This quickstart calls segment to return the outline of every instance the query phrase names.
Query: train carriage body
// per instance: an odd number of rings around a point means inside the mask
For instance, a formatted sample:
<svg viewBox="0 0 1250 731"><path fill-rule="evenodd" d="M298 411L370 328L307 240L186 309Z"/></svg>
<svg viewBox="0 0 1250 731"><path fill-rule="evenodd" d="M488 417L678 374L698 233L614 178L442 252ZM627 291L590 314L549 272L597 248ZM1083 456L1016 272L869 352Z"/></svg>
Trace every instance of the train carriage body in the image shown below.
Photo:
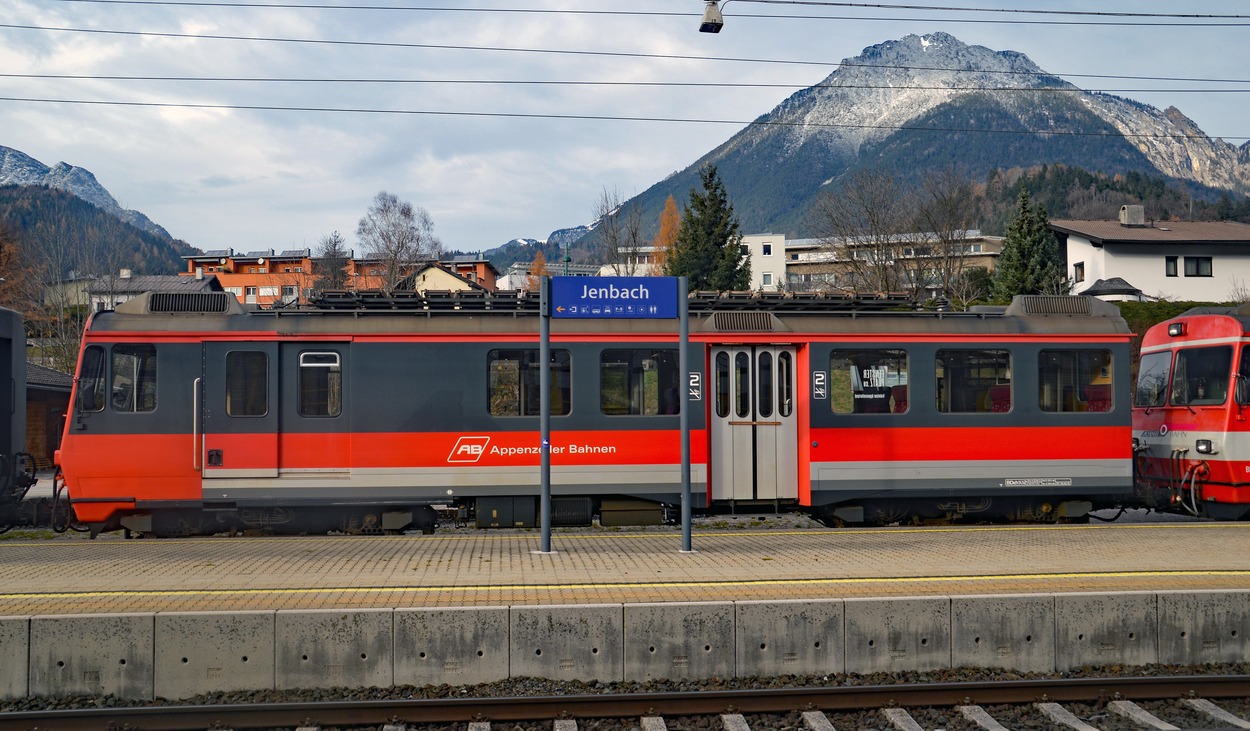
<svg viewBox="0 0 1250 731"><path fill-rule="evenodd" d="M1128 387L1128 330L1114 308L1087 298L1023 298L1001 313L827 312L795 306L771 309L754 299L692 302L687 374L678 372L678 326L666 320L552 320L550 337L551 479L554 521L572 524L634 513L652 516L681 500L680 408L689 408L692 487L695 510L746 512L807 508L827 520L874 523L914 519L1077 519L1093 507L1115 504L1133 492L1128 403L1114 396L1116 383ZM435 507L453 507L483 526L532 524L539 487L539 329L536 311L495 302L441 309L419 299L378 310L355 307L265 311L243 309L229 294L192 296L148 295L93 317L85 333L74 400L58 459L76 516L95 530L127 529L164 535L245 529L381 531L431 527Z"/></svg>
<svg viewBox="0 0 1250 731"><path fill-rule="evenodd" d="M1153 327L1144 335L1133 409L1136 480L1142 499L1151 507L1213 518L1230 520L1250 518L1250 383L1250 303L1232 308L1197 308Z"/></svg>

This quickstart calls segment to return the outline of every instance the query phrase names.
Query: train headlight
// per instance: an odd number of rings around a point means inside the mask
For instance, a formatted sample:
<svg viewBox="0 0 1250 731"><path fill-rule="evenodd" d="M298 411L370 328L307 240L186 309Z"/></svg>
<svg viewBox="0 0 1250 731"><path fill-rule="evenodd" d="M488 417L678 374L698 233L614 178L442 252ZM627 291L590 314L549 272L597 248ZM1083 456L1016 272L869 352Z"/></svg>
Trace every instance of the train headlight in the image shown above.
<svg viewBox="0 0 1250 731"><path fill-rule="evenodd" d="M1185 333L1185 323L1181 322L1175 322L1168 325L1168 335L1171 337L1179 337Z"/></svg>
<svg viewBox="0 0 1250 731"><path fill-rule="evenodd" d="M1195 448L1197 453L1209 455L1214 454L1218 452L1213 441L1208 439L1200 439L1196 441Z"/></svg>

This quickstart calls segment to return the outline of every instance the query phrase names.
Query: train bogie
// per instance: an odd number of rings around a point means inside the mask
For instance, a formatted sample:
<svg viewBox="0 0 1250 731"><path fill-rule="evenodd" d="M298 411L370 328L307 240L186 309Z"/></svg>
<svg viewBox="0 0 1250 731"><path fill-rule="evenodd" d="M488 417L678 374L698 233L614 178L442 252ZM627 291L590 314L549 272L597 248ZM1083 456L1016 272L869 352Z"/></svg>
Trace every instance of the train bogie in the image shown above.
<svg viewBox="0 0 1250 731"><path fill-rule="evenodd" d="M691 486L695 511L708 512L808 510L832 522L1077 520L1096 507L1118 504L1132 495L1128 398L1128 330L1115 307L1087 298L1019 298L1009 309L968 313L828 311L809 303L693 298L686 373L680 372L678 327L670 321L553 320L550 342L550 486L557 524L657 522L681 500L682 410L687 410ZM146 296L92 317L84 337L74 402L58 459L78 518L94 529L173 535L249 530L275 532L384 532L430 530L440 514L485 527L529 525L540 485L540 364L537 313L482 304L445 312L415 299L404 308L249 311L223 292L221 299Z"/></svg>

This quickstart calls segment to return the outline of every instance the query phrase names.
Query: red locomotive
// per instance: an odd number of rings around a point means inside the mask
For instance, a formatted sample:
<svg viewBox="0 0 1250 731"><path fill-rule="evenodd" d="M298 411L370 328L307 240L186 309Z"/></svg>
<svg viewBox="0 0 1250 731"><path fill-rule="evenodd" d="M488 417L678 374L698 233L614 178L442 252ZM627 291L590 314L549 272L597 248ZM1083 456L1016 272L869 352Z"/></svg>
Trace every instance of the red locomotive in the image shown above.
<svg viewBox="0 0 1250 731"><path fill-rule="evenodd" d="M1250 303L1231 308L1206 307L1193 309L1149 329L1144 337L1133 408L1133 435L1138 491L1147 505L1156 509L1224 520L1246 519L1250 514L1250 386Z"/></svg>
<svg viewBox="0 0 1250 731"><path fill-rule="evenodd" d="M1128 390L1130 332L1114 306L1087 297L1020 297L1007 307L964 313L896 311L896 300L695 295L690 300L689 373L679 373L677 324L670 320L553 319L550 338L552 519L555 525L658 520L680 500L680 408L689 408L694 507L707 512L808 510L826 522L876 524L904 521L1083 520L1090 510L1122 504L1133 494L1130 405L1115 392ZM505 293L472 300L456 296L343 293L309 309L248 310L227 293L187 295L150 294L94 315L85 330L73 401L57 462L76 517L95 531L123 529L162 536L242 530L383 532L433 528L437 509L454 509L480 526L533 524L539 488L539 329L536 302Z"/></svg>

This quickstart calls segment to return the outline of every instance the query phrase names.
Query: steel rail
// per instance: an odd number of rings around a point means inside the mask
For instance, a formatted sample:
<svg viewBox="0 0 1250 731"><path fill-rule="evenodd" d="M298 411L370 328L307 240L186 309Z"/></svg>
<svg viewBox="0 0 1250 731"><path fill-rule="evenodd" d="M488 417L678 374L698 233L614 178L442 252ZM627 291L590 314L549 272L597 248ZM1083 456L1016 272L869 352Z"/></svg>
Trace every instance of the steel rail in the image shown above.
<svg viewBox="0 0 1250 731"><path fill-rule="evenodd" d="M152 731L175 731L225 727L234 729L296 727L318 724L325 726L376 725L399 721L411 723L448 723L480 720L517 721L575 718L698 715L726 713L771 713L798 710L859 710L891 706L900 707L1013 704L1041 701L1062 702L1095 702L1115 699L1150 700L1189 697L1224 698L1250 695L1250 675L1199 675L1191 676L1081 678L853 686L504 697L474 697L206 705L172 705L0 712L0 731L38 728L42 731L98 731L103 728L139 727Z"/></svg>

